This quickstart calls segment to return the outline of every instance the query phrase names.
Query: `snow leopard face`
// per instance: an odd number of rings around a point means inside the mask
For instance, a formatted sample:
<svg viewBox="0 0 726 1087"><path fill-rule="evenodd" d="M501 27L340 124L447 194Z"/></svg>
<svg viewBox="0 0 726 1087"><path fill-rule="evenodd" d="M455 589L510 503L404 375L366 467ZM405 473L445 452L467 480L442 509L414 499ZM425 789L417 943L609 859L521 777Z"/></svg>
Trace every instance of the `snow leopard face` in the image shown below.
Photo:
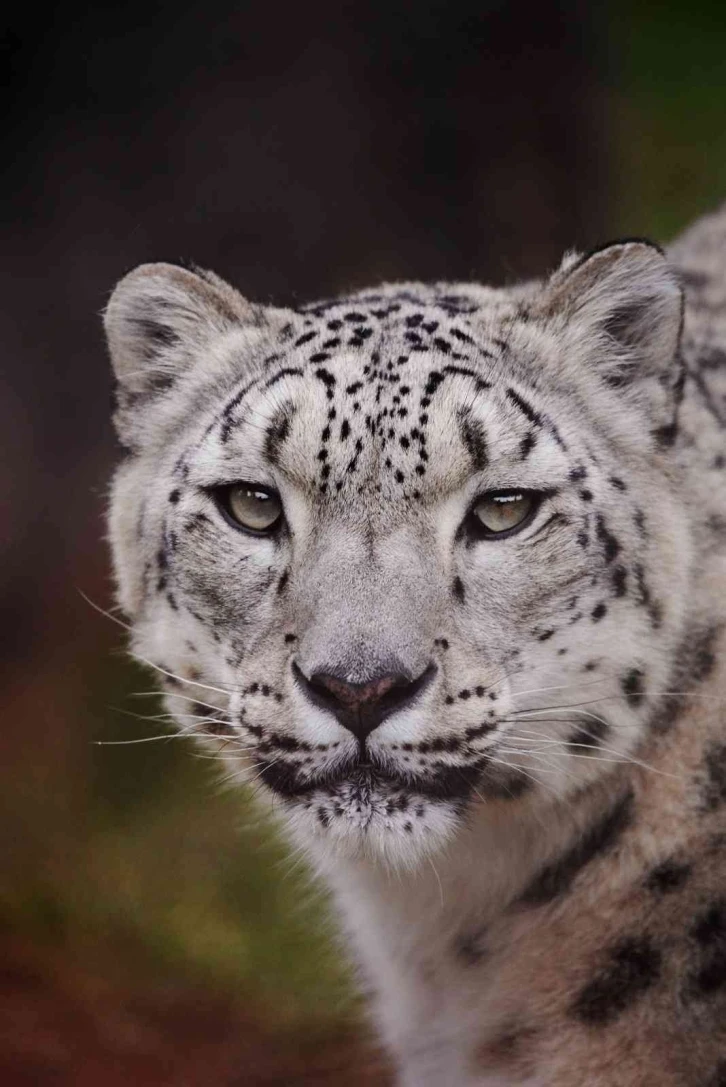
<svg viewBox="0 0 726 1087"><path fill-rule="evenodd" d="M651 695L667 685L679 642L689 551L685 514L676 498L668 452L677 424L681 292L660 251L644 243L622 243L564 263L547 283L504 292L472 286L391 286L295 311L253 307L213 274L165 265L144 265L119 283L106 312L106 328L119 386L118 430L129 452L114 482L110 521L121 605L131 619L136 656L157 667L180 728L219 744L241 777L275 796L294 835L306 842L409 864L441 846L474 809L547 801L584 785L634 753L647 731L668 726Z"/></svg>

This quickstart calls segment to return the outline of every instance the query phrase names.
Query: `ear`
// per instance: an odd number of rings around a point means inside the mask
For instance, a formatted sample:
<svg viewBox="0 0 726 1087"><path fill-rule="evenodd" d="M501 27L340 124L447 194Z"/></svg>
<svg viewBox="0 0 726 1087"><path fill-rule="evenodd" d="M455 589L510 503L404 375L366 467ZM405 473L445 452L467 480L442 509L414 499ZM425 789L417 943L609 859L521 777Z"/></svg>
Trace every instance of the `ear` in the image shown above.
<svg viewBox="0 0 726 1087"><path fill-rule="evenodd" d="M141 265L124 277L115 288L104 314L105 331L115 375L124 391L138 397L168 388L213 337L241 324L259 323L258 312L231 287L211 272L160 263Z"/></svg>
<svg viewBox="0 0 726 1087"><path fill-rule="evenodd" d="M680 357L680 341L683 319L683 292L676 274L659 248L646 241L634 240L612 244L578 259L568 258L548 282L532 309L554 325L559 335L563 336L568 357L581 369L585 367L610 387L622 390L623 395L646 408L661 439L667 440L673 428L682 385L682 365Z"/></svg>

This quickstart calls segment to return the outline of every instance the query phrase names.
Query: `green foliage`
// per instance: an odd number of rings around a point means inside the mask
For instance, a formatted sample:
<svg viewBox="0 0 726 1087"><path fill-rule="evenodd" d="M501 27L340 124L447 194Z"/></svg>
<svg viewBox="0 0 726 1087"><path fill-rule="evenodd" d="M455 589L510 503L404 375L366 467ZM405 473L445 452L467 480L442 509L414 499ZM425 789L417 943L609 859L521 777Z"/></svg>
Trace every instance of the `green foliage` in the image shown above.
<svg viewBox="0 0 726 1087"><path fill-rule="evenodd" d="M667 240L690 221L726 199L726 23L723 5L719 0L664 0L656 5L643 0L615 0L609 5L611 54L616 67L612 73L609 118L612 158L612 216L615 234L637 234Z"/></svg>

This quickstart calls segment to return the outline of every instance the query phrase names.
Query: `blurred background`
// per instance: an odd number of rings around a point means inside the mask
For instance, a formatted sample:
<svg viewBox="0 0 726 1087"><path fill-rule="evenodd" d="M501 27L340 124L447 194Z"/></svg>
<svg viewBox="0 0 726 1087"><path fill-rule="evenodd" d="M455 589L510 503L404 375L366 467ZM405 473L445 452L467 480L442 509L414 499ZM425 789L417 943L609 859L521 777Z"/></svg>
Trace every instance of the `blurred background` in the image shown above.
<svg viewBox="0 0 726 1087"><path fill-rule="evenodd" d="M483 0L319 0L303 4L250 3L79 5L70 0L53 11L15 5L2 33L7 148L0 180L5 236L0 323L6 361L0 398L2 525L0 560L3 713L0 745L0 1081L6 1086L348 1084L389 1083L387 1066L370 1041L346 965L335 944L324 897L309 884L244 795L220 789L212 764L177 740L113 746L96 743L158 736L165 726L132 715L159 713L151 677L124 658L123 631L92 608L80 593L107 609L113 600L103 526L106 487L117 452L108 419L111 387L98 318L115 280L140 261L185 257L215 269L255 300L293 304L385 278L472 278L499 283L547 271L565 248L637 233L665 240L726 195L726 11L721 0L487 2Z"/></svg>

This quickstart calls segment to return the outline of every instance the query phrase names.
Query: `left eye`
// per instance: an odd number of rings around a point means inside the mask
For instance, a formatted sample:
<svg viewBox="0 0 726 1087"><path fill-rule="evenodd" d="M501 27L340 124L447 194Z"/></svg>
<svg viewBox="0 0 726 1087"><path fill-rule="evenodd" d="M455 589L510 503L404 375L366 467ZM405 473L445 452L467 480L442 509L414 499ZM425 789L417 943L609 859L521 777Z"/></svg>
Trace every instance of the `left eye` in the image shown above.
<svg viewBox="0 0 726 1087"><path fill-rule="evenodd" d="M269 535L278 527L282 519L282 505L279 495L270 489L256 484L242 482L222 489L216 497L227 518L237 526L256 535Z"/></svg>
<svg viewBox="0 0 726 1087"><path fill-rule="evenodd" d="M494 492L483 495L472 509L472 515L478 528L486 538L508 535L525 524L535 513L540 500L534 492L516 491Z"/></svg>

